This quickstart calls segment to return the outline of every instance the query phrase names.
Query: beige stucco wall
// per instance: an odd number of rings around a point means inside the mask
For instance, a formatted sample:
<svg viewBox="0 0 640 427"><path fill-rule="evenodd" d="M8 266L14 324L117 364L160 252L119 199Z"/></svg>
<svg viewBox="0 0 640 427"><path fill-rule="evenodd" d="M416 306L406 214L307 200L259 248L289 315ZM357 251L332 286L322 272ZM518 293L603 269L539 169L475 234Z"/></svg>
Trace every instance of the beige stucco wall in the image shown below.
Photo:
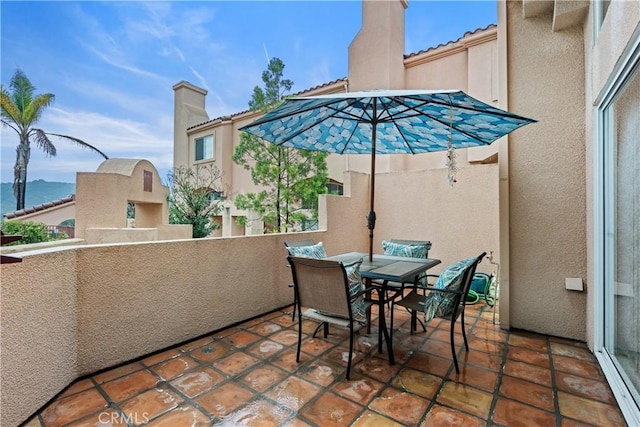
<svg viewBox="0 0 640 427"><path fill-rule="evenodd" d="M592 291L590 282L586 284L586 293L565 290L565 277L587 278L585 151L585 97L583 28L577 26L558 32L550 32L551 13L523 19L522 2L510 0L507 4L507 21L498 25L506 25L509 110L539 120L536 124L527 126L509 135L509 209L510 221L509 262L510 266L509 303L510 326L543 333L582 340L586 340L586 294Z"/></svg>
<svg viewBox="0 0 640 427"><path fill-rule="evenodd" d="M78 377L77 365L77 290L75 278L76 268L76 251L58 251L31 256L25 253L22 263L0 265L0 299L1 303L0 320L0 354L1 360L0 391L0 425L5 426L16 426Z"/></svg>
<svg viewBox="0 0 640 427"><path fill-rule="evenodd" d="M189 127L207 121L209 118L205 108L205 97L208 91L184 81L173 85L174 95L174 129L180 129L180 132L174 132L174 148L173 152L174 160L174 168L182 165L186 165L190 158L188 149L187 136L184 131Z"/></svg>
<svg viewBox="0 0 640 427"><path fill-rule="evenodd" d="M16 254L23 257L23 263L2 265L0 272L2 364L0 384L2 394L1 425L14 426L23 421L77 377L124 362L292 303L293 295L289 287L290 271L286 268L284 240L308 238L323 242L329 254L368 250L368 234L364 217L368 208L368 174L349 173L344 176L346 196L323 195L320 200L320 227L326 230L316 232L81 246L37 250ZM379 175L387 187L411 189L403 192L380 193L376 209L380 217L375 232L375 251L381 253L381 240L388 238L423 238L433 241L431 256L441 258L444 265L464 256L472 256L496 244L495 196L485 197L477 188L495 180L496 165L462 168L456 188L446 189L446 171L417 171L408 173ZM445 196L431 196L429 189L443 189Z"/></svg>
<svg viewBox="0 0 640 427"><path fill-rule="evenodd" d="M408 5L407 1L397 0L387 1L366 0L362 2L362 23L361 28L348 48L348 59L349 91L356 91L372 89L401 89L405 87L403 58L405 41L405 30L404 11Z"/></svg>
<svg viewBox="0 0 640 427"><path fill-rule="evenodd" d="M377 175L376 182L375 208L377 219L373 246L375 252L382 253L382 239L396 239L430 240L433 246L428 256L442 260L442 264L434 268L433 272L438 272L448 265L464 257L478 256L482 251L494 251L495 258L499 259L497 164L461 168L457 182L452 189L448 187L446 170L429 170L400 172ZM365 216L369 209L369 175L350 171L345 174L345 196L324 195L320 197L319 227L327 230L327 240L324 244L329 254L352 250L355 246L366 252L369 244L369 236ZM478 271L492 272L493 268L487 261L479 266ZM323 214L326 205L327 216Z"/></svg>
<svg viewBox="0 0 640 427"><path fill-rule="evenodd" d="M430 240L433 245L429 255L443 261L443 267L461 258L477 256L484 251L494 251L497 258L499 257L498 238L498 169L497 164L460 167L457 177L457 181L451 189L448 185L446 169L410 171L379 175L376 179L376 185L380 184L376 197L377 226L380 230L375 237L375 248L381 248L381 239L407 239ZM484 262L478 267L479 271L491 272L492 268Z"/></svg>
<svg viewBox="0 0 640 427"><path fill-rule="evenodd" d="M108 159L101 164L95 173L76 173L76 212L75 235L90 244L174 239L191 237L191 225L169 225L168 201L169 189L163 185L155 166L147 160L137 159ZM135 229L129 226L127 218L127 202L135 203ZM151 186L145 189L145 173L149 173L151 178L146 184Z"/></svg>
<svg viewBox="0 0 640 427"><path fill-rule="evenodd" d="M2 304L0 338L2 342L2 373L0 381L2 408L0 425L16 426L79 376L126 361L291 303L290 272L285 266L284 235L262 236L111 245L92 245L21 253L22 263L2 265L0 272ZM319 240L323 233L304 235Z"/></svg>

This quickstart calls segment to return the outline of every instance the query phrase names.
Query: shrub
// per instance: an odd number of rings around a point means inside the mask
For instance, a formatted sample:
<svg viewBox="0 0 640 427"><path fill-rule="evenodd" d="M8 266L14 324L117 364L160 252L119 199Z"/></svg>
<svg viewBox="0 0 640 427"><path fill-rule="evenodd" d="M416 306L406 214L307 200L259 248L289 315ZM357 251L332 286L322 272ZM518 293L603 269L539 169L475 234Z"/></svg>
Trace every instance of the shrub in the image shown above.
<svg viewBox="0 0 640 427"><path fill-rule="evenodd" d="M21 235L22 239L8 245L15 245L35 243L45 242L55 240L55 239L51 237L46 224L42 223L26 221L4 221L2 224L2 231L8 235Z"/></svg>

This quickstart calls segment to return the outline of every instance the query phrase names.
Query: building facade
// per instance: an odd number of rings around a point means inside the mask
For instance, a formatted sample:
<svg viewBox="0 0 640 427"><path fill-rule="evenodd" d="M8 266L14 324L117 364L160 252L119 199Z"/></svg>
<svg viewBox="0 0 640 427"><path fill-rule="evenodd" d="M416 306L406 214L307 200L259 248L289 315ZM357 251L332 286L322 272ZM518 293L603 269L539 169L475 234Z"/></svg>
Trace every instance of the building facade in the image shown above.
<svg viewBox="0 0 640 427"><path fill-rule="evenodd" d="M380 88L391 89L439 89L458 88L487 103L497 105L497 29L495 25L470 32L447 44L410 54L404 53L404 13L409 4L405 1L373 2L364 1L362 27L347 50L349 67L348 76L301 92L295 95L310 96ZM232 201L236 194L258 191L251 181L250 172L232 162L231 157L240 140L238 129L261 116L259 112L245 111L225 117L210 119L205 110L206 91L187 82L181 82L175 85L174 167L190 167L213 164L223 172L223 186L227 200L223 214L218 220L222 226L218 232L220 236L263 234L263 224L253 218L253 213L236 210ZM378 156L376 168L378 175L402 171L445 168L445 153L430 153L413 156L406 155ZM367 155L332 155L328 159L329 178L334 185L341 186L344 181L344 173L350 171L369 173L371 158ZM497 147L491 146L462 150L457 154L460 165L497 162ZM238 216L250 217L246 228L238 227L234 219Z"/></svg>

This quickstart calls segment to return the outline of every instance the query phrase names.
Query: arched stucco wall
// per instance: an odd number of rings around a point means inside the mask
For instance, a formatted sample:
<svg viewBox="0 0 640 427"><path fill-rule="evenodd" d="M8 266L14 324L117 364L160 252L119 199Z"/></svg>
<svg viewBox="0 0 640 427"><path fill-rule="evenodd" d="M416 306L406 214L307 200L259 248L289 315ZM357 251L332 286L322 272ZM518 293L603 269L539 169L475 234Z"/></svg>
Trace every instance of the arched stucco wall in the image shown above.
<svg viewBox="0 0 640 427"><path fill-rule="evenodd" d="M158 172L153 164L146 160L138 159L108 159L101 164L95 173L77 173L76 180L76 237L85 239L87 243L104 243L170 239L191 237L191 225L169 225L168 197L170 189L163 185ZM127 219L127 202L136 203L135 222L136 229L130 228Z"/></svg>

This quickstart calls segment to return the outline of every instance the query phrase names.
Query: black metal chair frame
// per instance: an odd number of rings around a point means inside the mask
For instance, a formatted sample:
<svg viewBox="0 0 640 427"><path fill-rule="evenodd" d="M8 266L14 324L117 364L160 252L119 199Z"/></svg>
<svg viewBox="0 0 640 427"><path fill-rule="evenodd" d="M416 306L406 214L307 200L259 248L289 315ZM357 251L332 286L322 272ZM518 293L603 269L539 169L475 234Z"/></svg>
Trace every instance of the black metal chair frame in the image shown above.
<svg viewBox="0 0 640 427"><path fill-rule="evenodd" d="M463 277L461 286L459 290L437 289L433 288L433 285L429 285L423 290L431 292L442 292L455 294L453 312L442 318L450 320L450 344L456 373L460 373L459 365L456 356L454 335L455 323L459 317L461 320L461 328L466 351L469 350L466 334L464 316L465 306L465 302L470 289L472 280L477 266L485 256L487 252L482 252L475 260L465 271ZM424 301L427 295L419 294L415 288L406 296L396 302L392 302L391 315L391 333L393 333L393 318L395 304L408 309L411 313L411 320L410 333L413 334L416 329L417 313L424 310ZM428 277L437 278L437 275L427 275Z"/></svg>
<svg viewBox="0 0 640 427"><path fill-rule="evenodd" d="M428 276L426 273L424 273L416 277L413 281L409 282L402 283L399 289L397 290L395 295L391 299L387 294L387 299L390 305L394 299L400 296L404 296L405 289L414 289L417 287L420 280ZM396 244L413 246L411 245L425 245L427 250L426 249L425 258L428 258L428 253L432 246L431 241L412 240L394 239L390 239L389 242ZM416 319L421 325L424 331L426 331L426 327L420 319Z"/></svg>

